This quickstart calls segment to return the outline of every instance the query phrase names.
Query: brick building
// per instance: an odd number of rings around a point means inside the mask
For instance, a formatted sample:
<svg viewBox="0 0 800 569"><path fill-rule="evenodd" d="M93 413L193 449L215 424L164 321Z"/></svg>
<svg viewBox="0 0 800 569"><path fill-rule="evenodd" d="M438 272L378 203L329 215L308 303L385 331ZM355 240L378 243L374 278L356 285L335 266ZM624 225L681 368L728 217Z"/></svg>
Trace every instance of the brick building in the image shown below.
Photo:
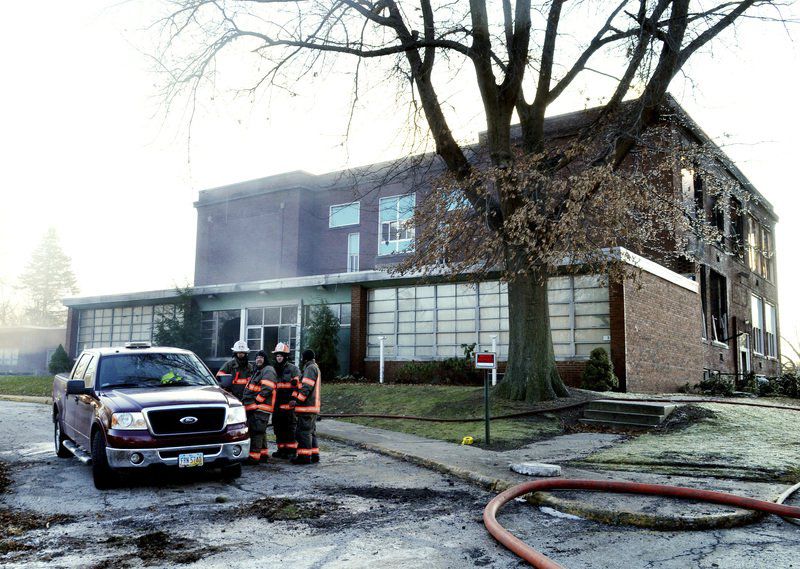
<svg viewBox="0 0 800 569"><path fill-rule="evenodd" d="M414 242L414 229L409 222L417 200L425 199L425 177L437 174L435 160L430 167L401 177L371 176L375 169L318 175L293 172L202 191L195 205L198 214L194 296L202 311L207 351L203 356L213 368L228 358L233 341L245 338L252 349L270 349L279 341L287 341L298 352L303 344L302 329L312 306L326 301L342 321L340 352L341 372L377 376L381 341L388 377L407 361L462 356L461 345L474 343L486 351L496 341L501 363L508 354L508 310L505 284L496 279L475 283L391 276L385 269L400 260ZM695 383L708 373L776 375L779 371L777 304L773 235L776 217L771 207L731 162L723 160L716 169L755 199L741 197L736 216L717 215L712 196L703 194L703 181L695 172L675 166L674 191L692 194L696 215L707 215L727 237L724 243L697 246L699 262L667 267L620 248L609 252L642 269L640 282L608 283L604 275L555 276L549 282L551 324L555 353L563 378L576 386L590 351L599 346L608 349L624 387L631 391L671 391L688 382ZM177 298L173 290L65 300L69 308L68 343L72 357L84 347L151 338L157 316ZM711 143L675 102L668 102L672 115L681 115L674 129L692 143ZM585 111L548 119L547 132L553 136L567 135L586 121Z"/></svg>

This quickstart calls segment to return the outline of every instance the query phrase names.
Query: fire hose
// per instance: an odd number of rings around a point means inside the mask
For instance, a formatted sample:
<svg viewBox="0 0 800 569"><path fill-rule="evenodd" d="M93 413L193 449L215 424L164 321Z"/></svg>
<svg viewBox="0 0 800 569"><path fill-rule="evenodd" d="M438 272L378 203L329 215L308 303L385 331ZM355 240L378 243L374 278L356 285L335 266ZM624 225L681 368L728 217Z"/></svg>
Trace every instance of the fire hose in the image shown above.
<svg viewBox="0 0 800 569"><path fill-rule="evenodd" d="M577 479L573 480L558 479L533 481L515 486L501 493L488 503L483 514L484 524L491 535L507 548L534 567L541 569L558 569L563 567L521 541L500 525L496 518L497 513L503 505L516 498L533 492L554 489L588 490L658 496L696 500L732 506L777 515L792 524L800 525L800 507L787 506L782 503L800 489L800 482L789 488L774 502L763 501L720 492L665 485ZM800 411L800 407L724 400L720 399L665 398L619 398L620 401L682 403L714 403L796 411ZM354 417L443 422L471 422L484 421L483 417L463 418L437 418L400 415L362 414L342 414L321 415L330 418L350 418ZM491 419L520 418L570 409L587 405L587 401L560 406L495 416Z"/></svg>
<svg viewBox="0 0 800 569"><path fill-rule="evenodd" d="M524 543L500 525L496 518L497 513L503 505L516 498L537 491L560 489L583 490L648 495L695 500L731 506L773 514L789 519L794 523L800 516L800 507L787 506L777 502L771 502L748 498L722 492L694 489L675 486L613 481L577 479L573 480L555 479L557 480L541 480L525 483L512 487L493 498L487 505L483 514L484 524L492 536L504 546L537 569L565 569L561 565ZM782 494L779 500L781 502L800 487L799 483Z"/></svg>

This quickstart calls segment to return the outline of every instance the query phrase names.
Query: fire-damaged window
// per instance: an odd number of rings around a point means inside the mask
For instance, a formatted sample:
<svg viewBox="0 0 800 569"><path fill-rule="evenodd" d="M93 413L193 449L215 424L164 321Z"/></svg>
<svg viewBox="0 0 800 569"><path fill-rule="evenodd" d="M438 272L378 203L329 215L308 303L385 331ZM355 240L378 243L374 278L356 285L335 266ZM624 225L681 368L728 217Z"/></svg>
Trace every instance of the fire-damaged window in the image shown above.
<svg viewBox="0 0 800 569"><path fill-rule="evenodd" d="M747 245L748 253L748 265L752 271L766 279L772 281L773 279L773 242L772 233L770 229L760 224L754 216L749 216Z"/></svg>
<svg viewBox="0 0 800 569"><path fill-rule="evenodd" d="M732 197L730 201L730 221L729 244L729 250L742 260L744 258L745 242L744 215L741 202L737 199Z"/></svg>
<svg viewBox="0 0 800 569"><path fill-rule="evenodd" d="M704 200L703 183L700 177L693 168L683 168L681 171L681 182L683 198L687 213L693 219L698 217L697 212L700 212L700 217L704 218Z"/></svg>
<svg viewBox="0 0 800 569"><path fill-rule="evenodd" d="M708 316L708 304L707 300L708 296L708 290L706 274L707 270L705 266L700 266L700 293L701 299L702 321L702 339L708 339L707 314Z"/></svg>
<svg viewBox="0 0 800 569"><path fill-rule="evenodd" d="M710 269L709 274L709 294L712 335L714 341L722 342L728 340L728 310L727 287L727 279L715 271Z"/></svg>
<svg viewBox="0 0 800 569"><path fill-rule="evenodd" d="M751 295L751 313L752 327L753 349L754 353L770 357L777 357L777 321L776 310L774 305L755 295Z"/></svg>
<svg viewBox="0 0 800 569"><path fill-rule="evenodd" d="M221 358L231 357L231 348L234 342L240 339L241 310L223 310L221 311L210 311L201 313L201 326L203 339L205 346L205 352L202 356Z"/></svg>

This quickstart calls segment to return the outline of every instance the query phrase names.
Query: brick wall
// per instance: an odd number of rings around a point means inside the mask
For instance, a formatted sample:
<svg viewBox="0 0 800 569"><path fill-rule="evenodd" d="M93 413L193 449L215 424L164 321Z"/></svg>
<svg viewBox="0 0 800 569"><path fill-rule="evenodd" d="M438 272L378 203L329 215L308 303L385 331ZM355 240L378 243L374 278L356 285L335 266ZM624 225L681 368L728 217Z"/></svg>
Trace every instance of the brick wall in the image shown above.
<svg viewBox="0 0 800 569"><path fill-rule="evenodd" d="M627 281L623 284L624 306L625 362L624 371L626 390L630 392L673 392L688 382L694 384L701 380L704 359L703 348L700 338L701 306L698 294L647 272L643 272L638 282Z"/></svg>
<svg viewBox="0 0 800 569"><path fill-rule="evenodd" d="M350 348L350 373L354 375L363 375L369 377L377 377L377 373L373 376L369 374L365 368L365 359L367 347L367 289L358 285L351 286L351 325Z"/></svg>

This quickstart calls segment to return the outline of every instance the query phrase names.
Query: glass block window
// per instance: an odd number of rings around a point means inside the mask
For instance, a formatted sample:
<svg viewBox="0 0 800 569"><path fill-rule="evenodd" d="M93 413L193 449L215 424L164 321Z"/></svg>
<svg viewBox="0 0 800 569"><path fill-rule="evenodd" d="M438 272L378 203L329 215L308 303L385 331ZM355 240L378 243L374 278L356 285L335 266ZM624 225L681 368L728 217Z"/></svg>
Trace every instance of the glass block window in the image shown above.
<svg viewBox="0 0 800 569"><path fill-rule="evenodd" d="M360 206L359 202L352 202L354 203L335 205L330 206L329 221L329 228L334 228L354 225L358 225L360 222Z"/></svg>
<svg viewBox="0 0 800 569"><path fill-rule="evenodd" d="M154 325L164 316L173 316L175 312L175 305L162 305L134 306L82 310L78 311L77 353L91 347L113 346L120 346L132 341L153 341Z"/></svg>
<svg viewBox="0 0 800 569"><path fill-rule="evenodd" d="M404 196L396 196L379 199L379 238L378 255L388 255L401 253L413 250L413 243L415 232L412 221L415 204L415 194Z"/></svg>
<svg viewBox="0 0 800 569"><path fill-rule="evenodd" d="M495 335L499 357L507 359L509 338L507 284L495 280L478 284L448 284L370 289L368 297L367 331L368 335L367 358L379 358L380 337L384 337L384 357L394 359L431 359L463 356L463 345L475 343L478 350L490 350ZM605 278L590 276L552 278L549 284L550 314L554 348L557 358L587 358L592 349L599 346L609 349L610 332L608 292Z"/></svg>

